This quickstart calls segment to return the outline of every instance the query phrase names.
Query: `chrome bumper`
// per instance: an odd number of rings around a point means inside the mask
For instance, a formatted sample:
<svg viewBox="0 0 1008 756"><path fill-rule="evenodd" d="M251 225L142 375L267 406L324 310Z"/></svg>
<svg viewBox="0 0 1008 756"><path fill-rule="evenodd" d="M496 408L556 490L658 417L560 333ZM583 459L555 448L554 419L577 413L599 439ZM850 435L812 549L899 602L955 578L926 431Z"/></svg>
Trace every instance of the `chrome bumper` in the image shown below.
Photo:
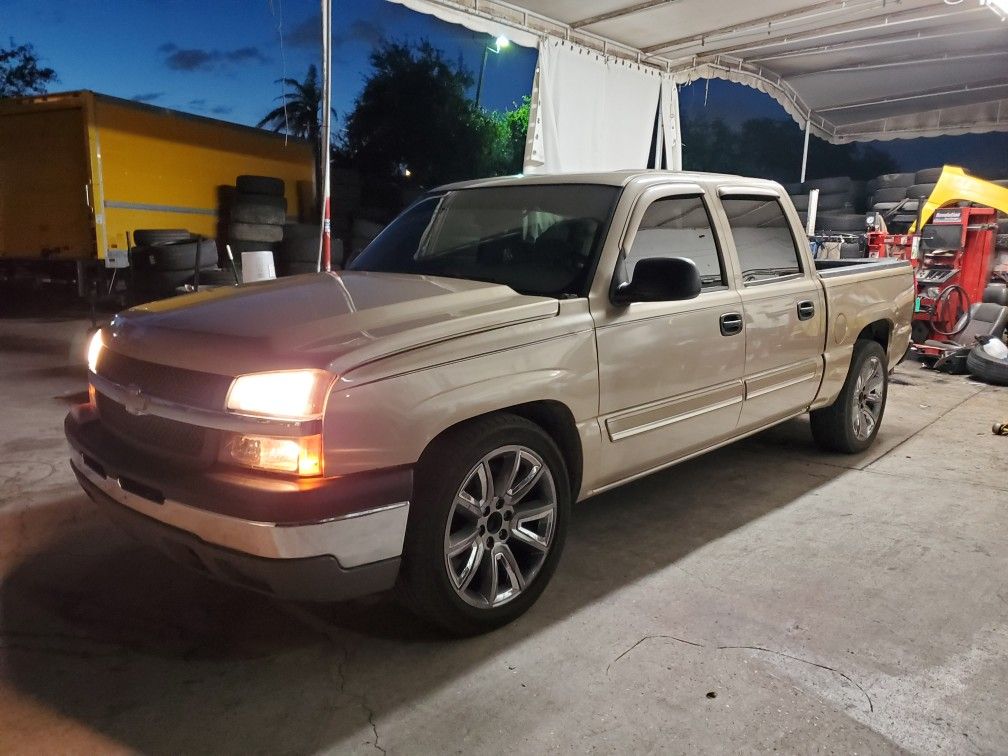
<svg viewBox="0 0 1008 756"><path fill-rule="evenodd" d="M346 569L401 556L409 507L409 502L401 502L318 523L291 525L250 521L203 510L169 499L158 503L124 489L118 479L102 476L88 465L80 453L72 451L71 462L78 473L101 492L117 503L151 519L191 534L204 542L253 556L271 559L298 559L332 555Z"/></svg>

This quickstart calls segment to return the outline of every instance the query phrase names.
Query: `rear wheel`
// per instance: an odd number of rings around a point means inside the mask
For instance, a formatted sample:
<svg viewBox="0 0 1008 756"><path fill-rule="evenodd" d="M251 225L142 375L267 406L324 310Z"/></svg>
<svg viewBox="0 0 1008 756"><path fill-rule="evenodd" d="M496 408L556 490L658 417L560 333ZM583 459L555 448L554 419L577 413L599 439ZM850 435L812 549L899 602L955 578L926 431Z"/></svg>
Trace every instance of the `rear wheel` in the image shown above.
<svg viewBox="0 0 1008 756"><path fill-rule="evenodd" d="M825 450L846 453L857 453L866 449L873 443L882 421L887 397L888 371L886 354L881 345L874 341L860 340L855 343L850 369L840 394L832 405L810 412L812 434L817 444Z"/></svg>
<svg viewBox="0 0 1008 756"><path fill-rule="evenodd" d="M540 427L521 417L503 414L471 422L434 441L419 463L404 550L404 561L400 584L408 602L421 615L456 635L484 632L514 621L536 601L553 574L565 540L571 495L566 468L556 444Z"/></svg>

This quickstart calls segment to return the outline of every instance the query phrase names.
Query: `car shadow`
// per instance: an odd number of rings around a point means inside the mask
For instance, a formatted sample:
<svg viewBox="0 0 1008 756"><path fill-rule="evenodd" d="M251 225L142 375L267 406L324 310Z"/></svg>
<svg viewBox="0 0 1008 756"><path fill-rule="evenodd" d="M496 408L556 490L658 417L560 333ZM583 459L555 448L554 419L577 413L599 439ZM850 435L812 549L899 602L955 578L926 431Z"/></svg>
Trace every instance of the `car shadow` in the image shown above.
<svg viewBox="0 0 1008 756"><path fill-rule="evenodd" d="M513 645L548 632L582 611L593 611L611 595L671 566L702 546L788 505L848 470L773 452L758 437L703 456L576 505L563 558L551 585L529 613L505 628L483 636L456 640L417 620L387 594L333 606L289 605L207 580L134 543L98 517L77 495L27 508L19 516L24 530L61 508L78 507L93 514L65 529L63 536L28 553L10 568L0 590L0 617L7 684L48 710L140 752L302 752L333 748L364 727L422 699L433 690L454 684ZM667 575L669 581L692 579L678 570Z"/></svg>

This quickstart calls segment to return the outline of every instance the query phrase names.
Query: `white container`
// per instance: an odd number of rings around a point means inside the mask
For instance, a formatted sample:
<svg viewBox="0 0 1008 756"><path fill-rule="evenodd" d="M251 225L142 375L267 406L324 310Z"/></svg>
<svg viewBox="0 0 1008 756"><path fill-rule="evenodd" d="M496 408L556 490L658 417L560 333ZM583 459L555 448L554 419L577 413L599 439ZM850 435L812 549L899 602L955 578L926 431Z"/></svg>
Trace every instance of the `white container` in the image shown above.
<svg viewBox="0 0 1008 756"><path fill-rule="evenodd" d="M242 277L243 283L249 283L275 279L276 275L273 254L270 250L250 251L242 252Z"/></svg>

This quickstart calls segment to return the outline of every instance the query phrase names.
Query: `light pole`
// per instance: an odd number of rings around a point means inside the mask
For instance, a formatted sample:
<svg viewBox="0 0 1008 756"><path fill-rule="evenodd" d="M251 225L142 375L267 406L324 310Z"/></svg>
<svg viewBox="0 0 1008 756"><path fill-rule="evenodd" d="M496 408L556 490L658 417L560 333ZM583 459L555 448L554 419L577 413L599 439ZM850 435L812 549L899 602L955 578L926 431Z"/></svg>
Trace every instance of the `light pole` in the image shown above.
<svg viewBox="0 0 1008 756"><path fill-rule="evenodd" d="M499 54L504 49L511 45L509 40L505 35L501 35L496 38L494 47L487 45L484 50L482 60L476 94L476 106L479 108L484 80L486 66L489 53Z"/></svg>

